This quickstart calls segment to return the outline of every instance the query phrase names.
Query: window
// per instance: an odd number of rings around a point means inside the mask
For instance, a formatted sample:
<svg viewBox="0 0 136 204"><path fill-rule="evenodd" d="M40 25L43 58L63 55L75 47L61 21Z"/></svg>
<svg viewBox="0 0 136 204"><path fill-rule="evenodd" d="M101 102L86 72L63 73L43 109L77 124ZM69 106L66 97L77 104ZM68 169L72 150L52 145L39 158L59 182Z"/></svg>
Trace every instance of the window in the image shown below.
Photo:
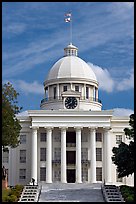
<svg viewBox="0 0 136 204"><path fill-rule="evenodd" d="M45 90L45 98L48 99L48 87L46 87Z"/></svg>
<svg viewBox="0 0 136 204"><path fill-rule="evenodd" d="M56 87L54 87L54 99L56 99Z"/></svg>
<svg viewBox="0 0 136 204"><path fill-rule="evenodd" d="M20 163L26 163L26 150L20 150Z"/></svg>
<svg viewBox="0 0 136 204"><path fill-rule="evenodd" d="M79 86L75 86L75 91L79 92Z"/></svg>
<svg viewBox="0 0 136 204"><path fill-rule="evenodd" d="M63 86L63 90L64 92L67 91L67 86Z"/></svg>
<svg viewBox="0 0 136 204"><path fill-rule="evenodd" d="M60 137L59 133L56 133L53 138L55 142L60 142L61 140L61 135Z"/></svg>
<svg viewBox="0 0 136 204"><path fill-rule="evenodd" d="M19 169L19 179L22 179L20 180L24 179L23 180L26 179L26 169Z"/></svg>
<svg viewBox="0 0 136 204"><path fill-rule="evenodd" d="M40 181L46 181L46 167L40 167Z"/></svg>
<svg viewBox="0 0 136 204"><path fill-rule="evenodd" d="M122 141L122 135L116 135L116 144L120 144Z"/></svg>
<svg viewBox="0 0 136 204"><path fill-rule="evenodd" d="M98 142L102 142L102 133L97 132L96 135L96 141Z"/></svg>
<svg viewBox="0 0 136 204"><path fill-rule="evenodd" d="M40 148L40 161L46 161L46 148Z"/></svg>
<svg viewBox="0 0 136 204"><path fill-rule="evenodd" d="M118 172L116 168L116 182L123 182L123 178L119 178L118 176Z"/></svg>
<svg viewBox="0 0 136 204"><path fill-rule="evenodd" d="M102 181L102 167L96 167L96 180L98 181Z"/></svg>
<svg viewBox="0 0 136 204"><path fill-rule="evenodd" d="M89 99L89 87L86 87L86 99Z"/></svg>
<svg viewBox="0 0 136 204"><path fill-rule="evenodd" d="M3 163L8 163L9 159L9 151L3 151L2 155L3 153Z"/></svg>
<svg viewBox="0 0 136 204"><path fill-rule="evenodd" d="M88 168L82 166L82 181L84 182L88 181Z"/></svg>
<svg viewBox="0 0 136 204"><path fill-rule="evenodd" d="M96 148L96 161L102 161L102 148Z"/></svg>
<svg viewBox="0 0 136 204"><path fill-rule="evenodd" d="M46 133L40 133L40 142L46 142Z"/></svg>
<svg viewBox="0 0 136 204"><path fill-rule="evenodd" d="M61 179L61 173L60 169L58 169L54 171L54 180L56 181L60 181Z"/></svg>
<svg viewBox="0 0 136 204"><path fill-rule="evenodd" d="M83 133L81 137L81 141L84 142L88 142L88 135L84 133Z"/></svg>
<svg viewBox="0 0 136 204"><path fill-rule="evenodd" d="M81 153L81 159L84 160L88 160L88 148L82 148Z"/></svg>
<svg viewBox="0 0 136 204"><path fill-rule="evenodd" d="M61 148L55 148L54 157L55 160L61 160Z"/></svg>
<svg viewBox="0 0 136 204"><path fill-rule="evenodd" d="M20 135L20 144L26 144L26 135Z"/></svg>

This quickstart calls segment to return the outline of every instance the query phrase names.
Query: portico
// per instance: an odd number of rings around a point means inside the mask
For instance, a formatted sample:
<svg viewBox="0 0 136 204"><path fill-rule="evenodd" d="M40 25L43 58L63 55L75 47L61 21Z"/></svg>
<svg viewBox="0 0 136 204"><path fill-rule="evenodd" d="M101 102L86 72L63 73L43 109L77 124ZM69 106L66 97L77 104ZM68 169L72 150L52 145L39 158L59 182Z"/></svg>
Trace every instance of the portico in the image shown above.
<svg viewBox="0 0 136 204"><path fill-rule="evenodd" d="M39 118L34 117L34 112L30 111L29 113L32 118L34 126L31 127L32 131L32 156L31 175L38 183L40 180L40 166L44 166L46 170L46 177L45 182L50 183L54 182L55 178L55 172L58 168L60 172L60 177L57 182L67 183L67 177L70 172L70 168L73 175L75 170L75 182L80 183L84 182L84 175L86 170L87 176L86 182L91 183L97 183L96 172L97 167L96 154L97 143L96 138L96 133L100 131L102 136L101 148L102 150L102 159L101 163L104 163L105 165L101 164L103 174L102 181L111 182L111 173L110 169L111 163L110 154L110 128L102 127L96 126L90 126L89 121L88 122L88 127L86 121L85 128L83 125L86 120L82 122L82 126L79 126L80 122L79 121L79 117L78 113L75 117L75 121L73 125L69 120L69 127L64 125L66 121L64 120L62 126L62 122L64 115L68 113L65 111L58 116L59 117L54 124L54 128L51 122L47 124L43 125L41 121L42 121L42 115L37 117ZM46 158L44 162L38 161L38 157L40 161L40 155L38 155L38 149L40 149L41 145L38 138L43 131L46 135L46 140L45 144L46 152ZM111 112L106 111L100 116L108 119ZM52 111L50 117L54 118L54 113L56 116L56 111ZM75 153L75 161L67 158L72 158ZM60 152L58 157L54 156L57 155L58 147ZM68 116L64 118L68 120L70 119ZM56 136L60 138L56 141ZM83 153L84 149L87 149L85 153ZM46 113L43 117L47 117ZM108 117L106 116L108 112ZM107 125L108 127L108 120Z"/></svg>

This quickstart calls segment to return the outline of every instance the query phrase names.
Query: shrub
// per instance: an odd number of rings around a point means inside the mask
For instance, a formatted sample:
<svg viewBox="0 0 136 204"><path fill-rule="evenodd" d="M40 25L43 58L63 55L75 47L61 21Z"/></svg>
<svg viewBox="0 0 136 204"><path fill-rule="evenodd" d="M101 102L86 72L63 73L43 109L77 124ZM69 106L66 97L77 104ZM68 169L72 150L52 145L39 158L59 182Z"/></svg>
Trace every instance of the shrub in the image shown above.
<svg viewBox="0 0 136 204"><path fill-rule="evenodd" d="M126 202L134 202L134 187L123 185L121 187L120 185L120 190L123 197Z"/></svg>
<svg viewBox="0 0 136 204"><path fill-rule="evenodd" d="M17 197L16 196L12 194L13 195L7 196L7 202L13 202L17 201Z"/></svg>
<svg viewBox="0 0 136 204"><path fill-rule="evenodd" d="M24 186L22 185L16 185L16 186L9 189L3 189L2 192L2 202L14 202L18 201L18 200L20 196Z"/></svg>
<svg viewBox="0 0 136 204"><path fill-rule="evenodd" d="M134 202L134 195L130 195L126 198L126 202Z"/></svg>
<svg viewBox="0 0 136 204"><path fill-rule="evenodd" d="M24 187L23 185L15 185L15 189L19 190L17 191L22 191Z"/></svg>

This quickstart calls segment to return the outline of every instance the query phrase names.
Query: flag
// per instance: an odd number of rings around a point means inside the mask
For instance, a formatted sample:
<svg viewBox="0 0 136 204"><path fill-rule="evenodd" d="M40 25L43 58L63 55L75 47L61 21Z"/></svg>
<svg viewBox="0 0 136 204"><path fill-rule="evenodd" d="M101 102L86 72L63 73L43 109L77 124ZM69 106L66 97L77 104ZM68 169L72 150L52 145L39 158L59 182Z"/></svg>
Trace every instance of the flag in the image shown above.
<svg viewBox="0 0 136 204"><path fill-rule="evenodd" d="M70 17L71 17L71 13L66 13L65 16Z"/></svg>
<svg viewBox="0 0 136 204"><path fill-rule="evenodd" d="M67 17L69 18L65 18L65 22L70 22L71 20L71 18Z"/></svg>
<svg viewBox="0 0 136 204"><path fill-rule="evenodd" d="M66 13L65 16L65 20L64 18L65 22L70 22L71 20L71 13Z"/></svg>

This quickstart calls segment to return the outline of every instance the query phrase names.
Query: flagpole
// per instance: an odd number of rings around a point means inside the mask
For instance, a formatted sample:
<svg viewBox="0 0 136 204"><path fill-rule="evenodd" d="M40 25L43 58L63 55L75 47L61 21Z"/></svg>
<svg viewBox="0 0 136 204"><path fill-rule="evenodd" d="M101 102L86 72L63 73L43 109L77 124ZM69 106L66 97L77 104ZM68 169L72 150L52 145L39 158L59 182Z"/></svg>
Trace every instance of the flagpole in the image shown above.
<svg viewBox="0 0 136 204"><path fill-rule="evenodd" d="M70 44L72 44L72 15L71 15L70 28Z"/></svg>
<svg viewBox="0 0 136 204"><path fill-rule="evenodd" d="M65 21L66 23L70 23L70 28L69 26L70 32L70 44L72 44L72 13L70 12L68 13L66 13L65 16Z"/></svg>

